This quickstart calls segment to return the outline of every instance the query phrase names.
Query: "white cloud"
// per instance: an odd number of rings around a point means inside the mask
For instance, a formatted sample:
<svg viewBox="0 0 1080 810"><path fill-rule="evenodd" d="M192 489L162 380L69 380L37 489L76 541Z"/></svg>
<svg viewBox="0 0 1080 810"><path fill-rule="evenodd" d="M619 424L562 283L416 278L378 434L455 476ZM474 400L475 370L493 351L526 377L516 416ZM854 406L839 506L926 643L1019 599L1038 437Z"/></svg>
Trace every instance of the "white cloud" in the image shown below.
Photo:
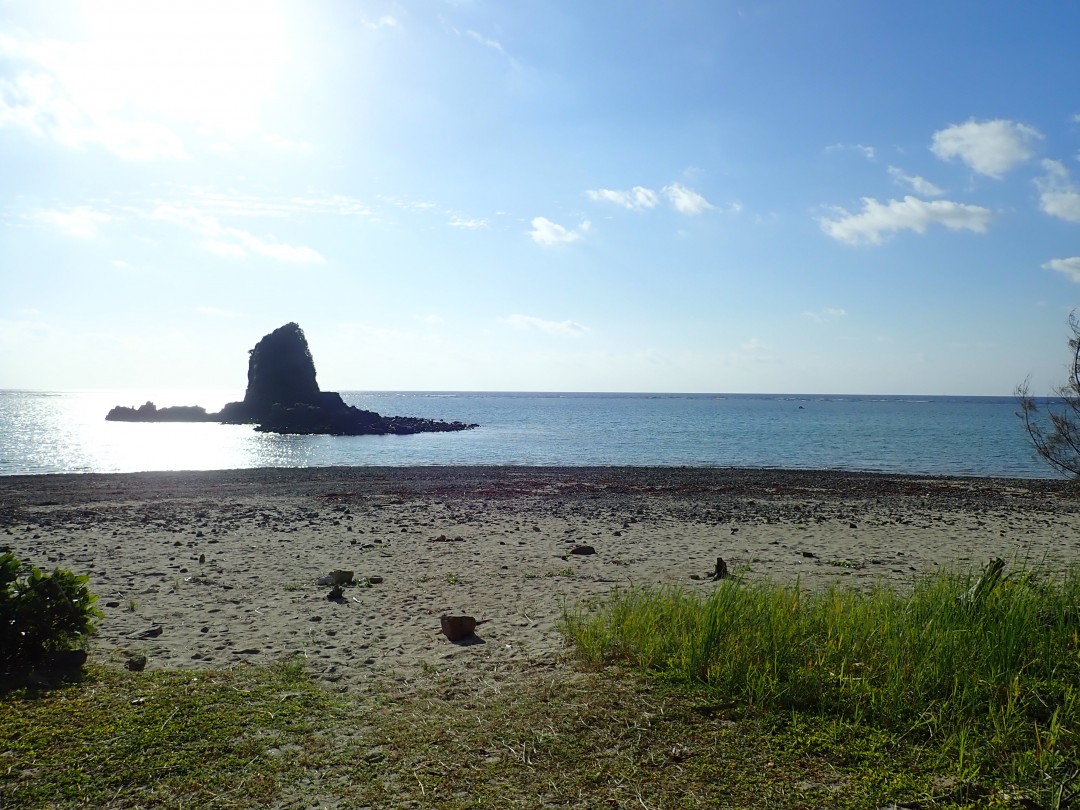
<svg viewBox="0 0 1080 810"><path fill-rule="evenodd" d="M859 152L862 156L868 160L874 160L876 155L874 147L860 144L842 144L838 143L826 147L826 152L843 151L848 151L850 150Z"/></svg>
<svg viewBox="0 0 1080 810"><path fill-rule="evenodd" d="M1044 177L1036 178L1035 182L1040 194L1040 208L1045 213L1070 222L1080 222L1080 195L1072 183L1068 170L1060 161L1045 160L1041 163L1045 171Z"/></svg>
<svg viewBox="0 0 1080 810"><path fill-rule="evenodd" d="M319 264L325 261L324 257L312 248L281 243L272 237L262 238L242 229L221 225L217 219L196 209L167 206L159 206L149 215L154 219L171 223L206 237L204 247L215 254L232 258L245 258L252 254L288 263L307 264Z"/></svg>
<svg viewBox="0 0 1080 810"><path fill-rule="evenodd" d="M162 158L182 158L186 156L180 139L162 124L150 121L127 121L99 111L89 110L73 101L58 81L45 73L22 73L13 80L0 80L0 127L15 126L27 130L36 136L49 138L69 148L77 149L92 145L101 146L122 158L134 161L144 161ZM6 52L0 47L0 56Z"/></svg>
<svg viewBox="0 0 1080 810"><path fill-rule="evenodd" d="M705 197L677 182L663 188L663 192L678 212L694 216L714 207Z"/></svg>
<svg viewBox="0 0 1080 810"><path fill-rule="evenodd" d="M420 200L414 200L404 197L393 195L379 195L378 199L387 204L399 209L406 210L426 210L438 208L436 204L432 202Z"/></svg>
<svg viewBox="0 0 1080 810"><path fill-rule="evenodd" d="M98 226L111 221L112 217L105 213L86 206L77 206L60 210L42 210L34 212L31 216L35 221L56 229L68 236L80 238L92 238L98 234Z"/></svg>
<svg viewBox="0 0 1080 810"><path fill-rule="evenodd" d="M475 41L505 56L506 52L503 47L498 41L488 38L473 30L468 30L464 33Z"/></svg>
<svg viewBox="0 0 1080 810"><path fill-rule="evenodd" d="M400 25L398 20L394 17L390 15L383 15L375 20L364 20L363 25L368 28L373 30L383 28L394 28Z"/></svg>
<svg viewBox="0 0 1080 810"><path fill-rule="evenodd" d="M922 234L930 224L938 223L952 230L969 230L980 233L984 233L993 214L990 210L982 207L949 201L925 201L907 195L902 201L892 200L884 204L873 198L863 198L863 211L855 215L839 208L837 219L821 218L819 222L824 232L836 240L852 244L880 244L883 240L883 235L901 230L910 230Z"/></svg>
<svg viewBox="0 0 1080 810"><path fill-rule="evenodd" d="M569 320L563 321L551 321L532 316L514 314L509 316L498 318L501 322L519 329L536 330L556 335L579 337L591 331L588 327Z"/></svg>
<svg viewBox="0 0 1080 810"><path fill-rule="evenodd" d="M0 126L15 126L70 148L99 145L123 159L140 161L187 156L176 125L190 128L210 142L258 133L262 105L274 95L276 83L289 55L288 30L280 8L257 0L186 0L182 5L163 0L96 0L84 16L78 39L45 39L24 34L0 35L0 57L5 61L7 79L0 80Z"/></svg>
<svg viewBox="0 0 1080 810"><path fill-rule="evenodd" d="M958 158L978 173L997 178L1016 166L1030 159L1033 155L1032 146L1034 142L1042 139L1043 135L1033 127L1008 120L1001 119L979 122L972 119L963 124L952 125L934 133L930 150L938 157L944 160Z"/></svg>
<svg viewBox="0 0 1080 810"><path fill-rule="evenodd" d="M1042 265L1043 268L1053 270L1062 274L1074 282L1080 283L1080 255L1074 257L1059 259L1054 259Z"/></svg>
<svg viewBox="0 0 1080 810"><path fill-rule="evenodd" d="M659 196L654 190L640 186L636 186L629 190L616 190L606 189L588 190L586 193L592 201L610 202L632 210L652 209L659 203Z"/></svg>
<svg viewBox="0 0 1080 810"><path fill-rule="evenodd" d="M451 227L460 228L470 230L485 230L490 228L490 222L486 219L473 219L458 217L454 216L449 223Z"/></svg>
<svg viewBox="0 0 1080 810"><path fill-rule="evenodd" d="M897 167L893 166L889 166L888 171L891 177L898 182L911 188L915 193L926 196L939 196L945 192L933 183L920 176L909 175Z"/></svg>
<svg viewBox="0 0 1080 810"><path fill-rule="evenodd" d="M842 308L824 308L816 312L805 312L804 316L817 322L822 322L839 319L847 316L847 312Z"/></svg>
<svg viewBox="0 0 1080 810"><path fill-rule="evenodd" d="M544 217L536 217L531 221L532 229L530 233L531 238L538 244L545 247L571 243L581 239L591 226L587 220L582 222L576 230L572 230L551 221Z"/></svg>

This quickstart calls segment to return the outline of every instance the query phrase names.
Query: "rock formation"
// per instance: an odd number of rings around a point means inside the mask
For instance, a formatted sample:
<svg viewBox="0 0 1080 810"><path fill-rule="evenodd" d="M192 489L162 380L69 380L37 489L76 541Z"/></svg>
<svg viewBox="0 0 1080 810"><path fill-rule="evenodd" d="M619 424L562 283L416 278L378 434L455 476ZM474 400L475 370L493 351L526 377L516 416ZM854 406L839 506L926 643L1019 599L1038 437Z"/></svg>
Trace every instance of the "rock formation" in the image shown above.
<svg viewBox="0 0 1080 810"><path fill-rule="evenodd" d="M274 406L292 407L297 405L329 407L345 406L336 394L329 395L338 402L327 402L322 396L317 383L315 366L304 333L296 323L289 323L264 336L250 352L247 386L243 402L228 403L222 410L223 421L261 423L269 416Z"/></svg>
<svg viewBox="0 0 1080 810"><path fill-rule="evenodd" d="M455 431L473 428L478 425L410 417L385 417L377 413L348 406L337 392L321 392L316 379L315 365L302 329L295 323L289 323L264 336L250 352L247 387L243 401L228 403L219 413L210 414L199 406L182 406L158 409L152 402L136 408L116 406L105 417L111 421L213 421L235 424L254 424L259 431L294 434L370 435Z"/></svg>
<svg viewBox="0 0 1080 810"><path fill-rule="evenodd" d="M148 402L137 408L117 406L110 410L105 420L112 421L155 422L185 422L220 421L218 415L209 413L201 406L179 406L167 407L159 409L153 402Z"/></svg>

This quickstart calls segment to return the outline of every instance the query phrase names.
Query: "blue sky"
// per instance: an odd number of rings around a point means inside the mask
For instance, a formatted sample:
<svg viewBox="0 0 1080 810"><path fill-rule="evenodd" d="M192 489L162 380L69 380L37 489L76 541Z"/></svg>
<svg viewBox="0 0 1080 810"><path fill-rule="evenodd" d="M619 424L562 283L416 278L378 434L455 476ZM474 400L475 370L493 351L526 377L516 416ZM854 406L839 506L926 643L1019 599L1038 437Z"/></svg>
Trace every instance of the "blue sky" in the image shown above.
<svg viewBox="0 0 1080 810"><path fill-rule="evenodd" d="M39 3L0 1L0 388L243 387L248 351L262 335L291 320L305 328L324 389L647 391L929 394L1007 394L1030 373L1036 394L1067 379L1067 315L1080 299L1080 5L1003 2L696 2L442 1L105 0Z"/></svg>

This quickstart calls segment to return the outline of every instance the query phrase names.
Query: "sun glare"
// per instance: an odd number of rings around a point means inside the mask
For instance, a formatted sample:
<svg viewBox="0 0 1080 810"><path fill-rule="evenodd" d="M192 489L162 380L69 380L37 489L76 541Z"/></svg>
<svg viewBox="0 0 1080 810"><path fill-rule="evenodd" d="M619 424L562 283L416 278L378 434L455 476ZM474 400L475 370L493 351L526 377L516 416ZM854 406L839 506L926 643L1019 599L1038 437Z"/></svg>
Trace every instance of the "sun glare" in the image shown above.
<svg viewBox="0 0 1080 810"><path fill-rule="evenodd" d="M107 115L119 112L158 116L195 125L206 134L236 137L258 130L260 105L273 94L275 83L288 57L286 28L279 6L265 0L94 0L82 6L87 42L72 55L64 81L87 108Z"/></svg>

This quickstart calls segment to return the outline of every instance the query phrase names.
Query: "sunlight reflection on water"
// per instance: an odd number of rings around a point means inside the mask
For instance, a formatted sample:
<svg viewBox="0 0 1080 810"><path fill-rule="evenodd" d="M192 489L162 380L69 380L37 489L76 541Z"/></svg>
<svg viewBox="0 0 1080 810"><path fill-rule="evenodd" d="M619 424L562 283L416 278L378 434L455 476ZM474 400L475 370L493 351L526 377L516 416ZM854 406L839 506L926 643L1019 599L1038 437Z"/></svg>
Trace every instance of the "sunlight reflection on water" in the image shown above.
<svg viewBox="0 0 1080 810"><path fill-rule="evenodd" d="M0 475L66 472L121 472L228 469L263 467L445 465L662 465L814 468L933 474L1053 477L1053 472L1035 460L1009 399L937 398L932 401L894 398L679 395L439 394L342 392L346 402L384 414L479 422L480 430L407 436L286 436L259 433L250 426L209 423L107 423L103 416L115 405L201 405L212 411L243 396L241 391L182 391L0 392Z"/></svg>

